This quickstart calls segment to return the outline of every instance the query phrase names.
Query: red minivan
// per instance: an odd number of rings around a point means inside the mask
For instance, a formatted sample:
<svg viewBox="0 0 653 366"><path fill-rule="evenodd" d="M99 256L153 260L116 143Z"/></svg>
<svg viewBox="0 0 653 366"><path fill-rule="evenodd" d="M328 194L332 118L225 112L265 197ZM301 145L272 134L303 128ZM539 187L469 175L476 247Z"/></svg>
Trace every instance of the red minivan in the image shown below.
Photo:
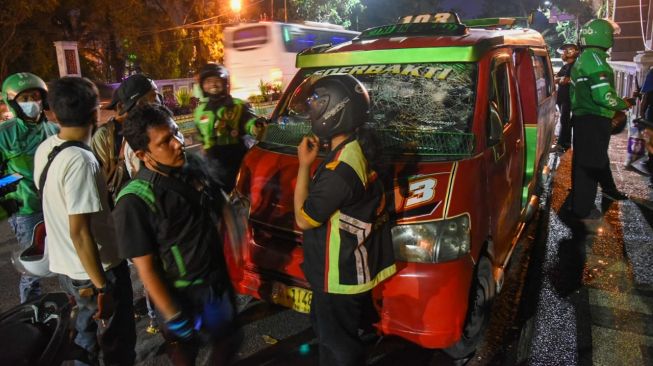
<svg viewBox="0 0 653 366"><path fill-rule="evenodd" d="M529 29L478 28L461 23L453 13L404 18L402 23L369 29L350 42L334 46L313 47L297 56L298 71L276 108L263 138L247 155L241 167L235 194L248 203L247 235L241 244L226 245L229 269L236 291L306 312L310 309L311 292L300 267L303 259L302 232L294 225L293 194L298 166L295 149L302 137L310 132L310 124L287 109L288 100L299 83L309 75L352 74L366 86L371 98L371 117L367 124L374 128L384 151L384 181L394 203L390 209L395 222L392 231L398 273L374 289L375 302L382 318L377 326L382 333L397 335L427 348L441 348L454 357L463 357L474 351L485 330L493 297L501 288L505 269L522 230L537 202L555 122L555 98L551 67L546 45L540 33Z"/></svg>

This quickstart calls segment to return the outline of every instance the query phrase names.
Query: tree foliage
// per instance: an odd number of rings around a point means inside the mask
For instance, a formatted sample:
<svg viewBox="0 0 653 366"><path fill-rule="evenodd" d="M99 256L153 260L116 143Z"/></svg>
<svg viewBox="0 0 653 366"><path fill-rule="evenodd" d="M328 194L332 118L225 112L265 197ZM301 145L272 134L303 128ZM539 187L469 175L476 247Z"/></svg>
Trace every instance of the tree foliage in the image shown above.
<svg viewBox="0 0 653 366"><path fill-rule="evenodd" d="M35 46L43 46L42 42L38 40L38 35L37 30L32 27L26 27L35 16L40 16L52 10L57 4L58 0L26 0L22 1L3 1L2 10L0 13L0 24L2 24L2 30L0 33L0 76L3 80L9 73L21 71L31 71L23 67L19 70L13 71L11 66L15 65L17 60L21 58L25 59L30 57L26 54L32 53L35 58L43 58L40 49L35 49Z"/></svg>
<svg viewBox="0 0 653 366"><path fill-rule="evenodd" d="M348 28L352 23L352 16L362 11L363 7L360 0L291 0L286 3L290 3L291 8L289 14L290 19L299 19L340 24Z"/></svg>

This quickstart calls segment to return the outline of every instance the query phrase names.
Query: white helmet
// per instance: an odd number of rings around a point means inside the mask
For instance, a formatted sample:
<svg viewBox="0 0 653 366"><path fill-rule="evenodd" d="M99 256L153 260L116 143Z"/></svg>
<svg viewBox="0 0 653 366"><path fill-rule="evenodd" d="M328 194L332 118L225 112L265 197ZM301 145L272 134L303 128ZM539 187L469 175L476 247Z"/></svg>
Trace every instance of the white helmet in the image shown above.
<svg viewBox="0 0 653 366"><path fill-rule="evenodd" d="M31 244L27 249L17 251L13 257L12 255L12 262L18 271L24 274L40 277L47 277L55 275L49 271L49 263L47 241L45 225L43 221L41 221L33 228Z"/></svg>

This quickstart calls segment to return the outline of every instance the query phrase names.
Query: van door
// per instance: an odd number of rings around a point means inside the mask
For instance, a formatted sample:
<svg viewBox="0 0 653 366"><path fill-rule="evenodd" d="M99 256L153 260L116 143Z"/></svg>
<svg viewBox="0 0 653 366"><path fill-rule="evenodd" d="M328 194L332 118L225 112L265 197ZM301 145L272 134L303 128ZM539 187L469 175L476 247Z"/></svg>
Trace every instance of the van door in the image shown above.
<svg viewBox="0 0 653 366"><path fill-rule="evenodd" d="M494 245L493 250L495 258L495 263L502 263L509 252L513 238L517 230L521 208L521 190L523 179L524 150L523 127L517 97L517 91L511 58L508 54L499 54L493 60L489 77L488 89L487 148L484 155L488 173L486 194L488 198L490 211L491 229Z"/></svg>

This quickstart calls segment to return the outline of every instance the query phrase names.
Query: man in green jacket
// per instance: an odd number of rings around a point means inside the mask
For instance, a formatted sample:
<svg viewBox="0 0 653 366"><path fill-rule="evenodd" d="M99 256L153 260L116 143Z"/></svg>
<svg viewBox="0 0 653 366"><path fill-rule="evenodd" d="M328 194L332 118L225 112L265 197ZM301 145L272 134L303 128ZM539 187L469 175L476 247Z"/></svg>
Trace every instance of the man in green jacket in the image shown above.
<svg viewBox="0 0 653 366"><path fill-rule="evenodd" d="M580 39L581 53L571 72L572 87L571 94L574 133L573 142L574 152L572 168L572 211L579 219L596 220L601 218L601 214L596 208L594 204L598 184L602 185L604 195L614 199L625 199L623 193L619 192L614 184L609 164L608 149L612 127L611 120L617 111L628 109L634 104L633 100L620 98L614 88L614 73L607 61L609 48L613 46L613 34L618 32L618 26L605 19L595 19L588 22L581 28Z"/></svg>
<svg viewBox="0 0 653 366"><path fill-rule="evenodd" d="M2 98L12 111L15 117L0 124L0 168L2 176L17 173L24 177L18 184L16 191L9 193L0 199L0 205L5 215L11 215L9 222L21 249L28 248L31 244L34 227L43 220L43 216L40 199L34 183L33 173L34 169L34 155L40 143L58 132L58 126L47 120L44 111L47 107L47 87L44 81L36 75L29 73L16 73L6 78L2 86ZM19 290L21 303L40 295L40 285L37 278L24 273L20 278Z"/></svg>
<svg viewBox="0 0 653 366"><path fill-rule="evenodd" d="M209 63L202 68L199 75L199 84L202 90L204 99L195 111L195 124L202 138L204 151L210 163L210 169L214 178L221 183L225 191L229 192L233 189L240 164L247 150L245 139L257 136L263 123L255 114L247 102L230 96L230 84L228 70L219 64Z"/></svg>

